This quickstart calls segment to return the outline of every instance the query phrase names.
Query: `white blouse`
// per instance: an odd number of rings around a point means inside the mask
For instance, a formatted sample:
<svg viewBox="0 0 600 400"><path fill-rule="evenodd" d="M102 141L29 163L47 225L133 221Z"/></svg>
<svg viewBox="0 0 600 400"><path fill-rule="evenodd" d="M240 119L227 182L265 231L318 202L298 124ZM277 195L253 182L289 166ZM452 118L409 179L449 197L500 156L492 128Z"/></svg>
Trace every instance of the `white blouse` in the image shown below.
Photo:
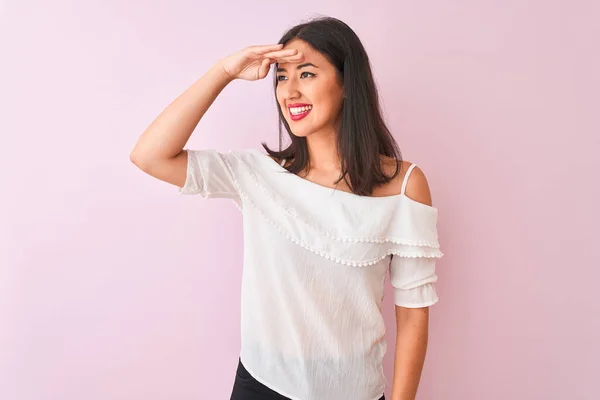
<svg viewBox="0 0 600 400"><path fill-rule="evenodd" d="M407 197L404 192L413 163L405 176L400 194L382 197L363 196L322 186L289 172L260 149L247 149L222 153L212 149L188 151L187 179L180 194L199 194L204 198L230 198L242 212L244 243L241 314L241 361L255 379L283 396L299 400L378 400L387 387L382 362L386 349L384 320L381 313L386 273L389 268L395 305L411 308L431 306L437 302L435 260L442 257L437 234L438 209Z"/></svg>

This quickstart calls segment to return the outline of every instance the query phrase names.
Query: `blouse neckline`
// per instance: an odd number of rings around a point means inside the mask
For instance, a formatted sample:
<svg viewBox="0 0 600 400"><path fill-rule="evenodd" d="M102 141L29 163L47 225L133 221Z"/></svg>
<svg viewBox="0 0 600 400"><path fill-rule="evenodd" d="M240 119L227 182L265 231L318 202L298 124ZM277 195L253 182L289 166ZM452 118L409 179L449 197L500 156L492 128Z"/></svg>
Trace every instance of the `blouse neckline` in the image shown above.
<svg viewBox="0 0 600 400"><path fill-rule="evenodd" d="M427 209L431 209L437 212L437 208L417 201L409 197L404 193L384 196L363 196L350 192L325 186L301 177L290 172L267 154L257 149L253 149L267 160L273 169L291 176L294 179L300 182L304 185L314 190L330 192L327 194L339 194L344 197L361 201L372 202L393 202L402 199L406 199L407 201L423 207Z"/></svg>

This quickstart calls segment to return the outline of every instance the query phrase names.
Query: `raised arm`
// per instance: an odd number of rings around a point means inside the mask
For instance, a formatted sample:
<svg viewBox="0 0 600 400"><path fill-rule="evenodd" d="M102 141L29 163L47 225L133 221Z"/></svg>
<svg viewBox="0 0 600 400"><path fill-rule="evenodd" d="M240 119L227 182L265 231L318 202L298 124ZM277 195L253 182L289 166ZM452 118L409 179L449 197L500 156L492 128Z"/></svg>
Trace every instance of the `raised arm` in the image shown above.
<svg viewBox="0 0 600 400"><path fill-rule="evenodd" d="M183 187L186 178L187 160L187 152L182 151L200 120L219 94L233 79L227 75L222 66L218 62L213 67L162 111L159 115L143 133L136 144L130 155L131 161L143 171L161 180Z"/></svg>
<svg viewBox="0 0 600 400"><path fill-rule="evenodd" d="M192 133L201 119L223 89L234 79L254 80L261 79L267 76L271 63L278 62L296 61L302 56L295 50L281 50L281 45L250 46L220 60L196 82L166 107L143 133L130 154L131 161L143 171L159 179L183 188L186 179L188 153L183 150Z"/></svg>

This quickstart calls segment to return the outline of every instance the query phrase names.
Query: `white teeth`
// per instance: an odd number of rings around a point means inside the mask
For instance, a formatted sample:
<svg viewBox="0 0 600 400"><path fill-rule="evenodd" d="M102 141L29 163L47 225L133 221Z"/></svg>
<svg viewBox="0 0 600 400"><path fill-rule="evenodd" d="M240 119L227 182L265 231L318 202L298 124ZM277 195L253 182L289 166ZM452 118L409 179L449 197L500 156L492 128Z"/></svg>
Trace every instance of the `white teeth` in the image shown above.
<svg viewBox="0 0 600 400"><path fill-rule="evenodd" d="M303 107L295 107L289 108L291 114L293 115L297 115L309 110L312 109L312 106L305 106Z"/></svg>

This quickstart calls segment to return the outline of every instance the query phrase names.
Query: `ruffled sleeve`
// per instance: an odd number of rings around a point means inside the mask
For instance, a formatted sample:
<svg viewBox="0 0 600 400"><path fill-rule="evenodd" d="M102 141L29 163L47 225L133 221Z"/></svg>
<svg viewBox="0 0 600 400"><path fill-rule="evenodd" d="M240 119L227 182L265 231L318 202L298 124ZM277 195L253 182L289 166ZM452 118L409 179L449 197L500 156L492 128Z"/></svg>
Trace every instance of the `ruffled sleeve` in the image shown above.
<svg viewBox="0 0 600 400"><path fill-rule="evenodd" d="M229 198L241 203L239 193L234 181L233 173L230 167L230 163L235 161L235 157L231 153L221 153L214 149L203 149L199 150L191 149L186 149L188 154L186 180L184 186L179 189L179 194L198 194L204 198Z"/></svg>
<svg viewBox="0 0 600 400"><path fill-rule="evenodd" d="M417 308L430 306L438 302L438 296L434 284L437 280L437 276L435 273L435 266L436 258L432 257L423 257L419 256L411 257L405 257L401 255L392 255L390 263L390 277L391 283L394 289L394 301L396 305L409 308Z"/></svg>
<svg viewBox="0 0 600 400"><path fill-rule="evenodd" d="M397 217L403 232L401 236L408 238L413 250L409 252L396 252L392 255L389 265L391 283L394 289L394 301L396 305L408 308L419 308L431 306L439 301L434 283L438 281L435 272L436 260L442 257L437 231L438 209L432 206L418 202L404 195L406 184L410 173L414 168L416 164L411 164L402 185L402 197L405 201L402 213Z"/></svg>

